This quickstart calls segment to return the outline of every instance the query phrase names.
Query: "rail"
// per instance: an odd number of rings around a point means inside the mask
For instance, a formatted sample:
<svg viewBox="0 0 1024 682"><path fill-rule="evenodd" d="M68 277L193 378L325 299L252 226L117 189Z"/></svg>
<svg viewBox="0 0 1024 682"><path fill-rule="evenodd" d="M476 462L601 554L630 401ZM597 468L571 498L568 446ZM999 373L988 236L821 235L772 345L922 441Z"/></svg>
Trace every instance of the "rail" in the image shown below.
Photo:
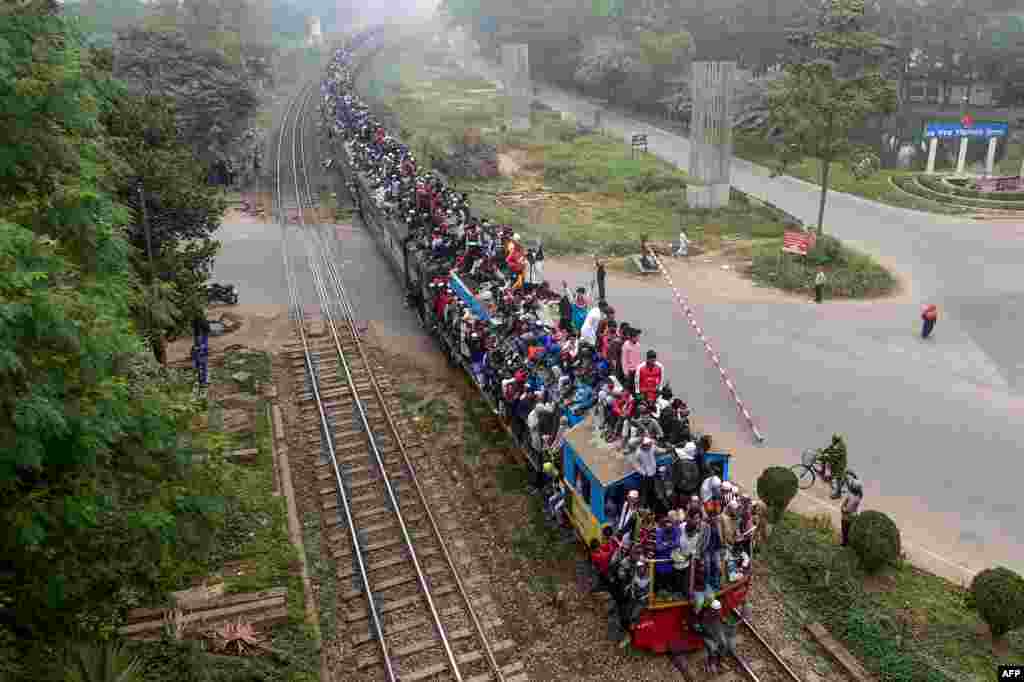
<svg viewBox="0 0 1024 682"><path fill-rule="evenodd" d="M450 669L456 680L462 682L463 675L429 585L426 572L422 566L389 476L384 458L371 427L366 405L351 367L339 333L339 325L347 326L374 393L414 487L425 514L460 596L486 658L487 664L496 680L504 682L505 678L481 621L472 605L470 596L444 539L390 409L360 338L353 304L322 235L314 232L313 243L305 242L308 262L321 305L323 319L330 331L333 347L369 445L411 561ZM294 118L292 165L300 227L305 226L305 208L315 208L315 200L310 184L304 138L301 131L301 105L298 113ZM380 620L375 618L375 626L388 667L389 678L394 679ZM332 441L328 438L338 489L344 489ZM369 581L365 574L360 556L361 571L364 575L364 589L372 603ZM312 364L305 340L303 346L307 369L311 372ZM314 395L319 411L325 416L318 392ZM350 522L350 534L355 538L354 523ZM312 90L307 90L306 99L311 95Z"/></svg>
<svg viewBox="0 0 1024 682"><path fill-rule="evenodd" d="M449 640L430 591L430 587L417 554L404 517L402 513L382 456L368 419L363 399L359 396L359 392L349 364L342 347L335 320L332 314L329 294L323 280L319 266L307 241L307 255L315 285L319 293L325 322L330 329L336 353L348 384L372 453L379 469L388 497L398 523L430 612L450 666L458 682L462 682L462 676ZM301 132L299 128L301 119L296 118L294 137L296 146L293 161L296 194L299 206L300 226L304 226L303 210L303 199L311 199L302 195L299 183L298 158L303 152ZM351 328L358 348L358 335L353 324ZM372 371L367 364L368 374L374 382ZM308 189L308 175L303 168ZM321 256L325 253L320 249Z"/></svg>
<svg viewBox="0 0 1024 682"><path fill-rule="evenodd" d="M279 219L282 227L282 252L288 284L289 302L303 349L304 361L310 380L322 431L328 450L338 492L353 546L353 554L356 558L361 582L365 592L368 608L383 658L387 677L390 682L397 682L397 677L391 659L381 620L370 586L368 573L359 544L351 507L341 474L330 428L318 387L318 375L314 367L304 327L304 314L297 290L297 285L288 252L287 217L284 207L281 166L285 135L290 117L295 118L296 124L293 130L293 157L295 144L294 133L299 129L304 93L300 92L287 106L278 134L278 143L275 164L275 185ZM304 88L307 99L310 86ZM297 192L296 201L302 206ZM293 172L297 167L293 158Z"/></svg>

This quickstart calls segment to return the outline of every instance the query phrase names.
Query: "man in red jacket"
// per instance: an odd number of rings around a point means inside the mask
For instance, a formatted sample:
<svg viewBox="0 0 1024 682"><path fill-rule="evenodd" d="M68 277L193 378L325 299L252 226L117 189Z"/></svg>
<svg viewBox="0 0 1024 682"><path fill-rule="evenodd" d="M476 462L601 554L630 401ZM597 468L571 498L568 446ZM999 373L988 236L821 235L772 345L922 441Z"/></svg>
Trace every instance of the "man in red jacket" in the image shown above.
<svg viewBox="0 0 1024 682"><path fill-rule="evenodd" d="M648 350L646 358L646 362L637 369L635 391L644 395L645 399L653 406L664 383L664 369L661 363L657 361L657 353L653 350Z"/></svg>

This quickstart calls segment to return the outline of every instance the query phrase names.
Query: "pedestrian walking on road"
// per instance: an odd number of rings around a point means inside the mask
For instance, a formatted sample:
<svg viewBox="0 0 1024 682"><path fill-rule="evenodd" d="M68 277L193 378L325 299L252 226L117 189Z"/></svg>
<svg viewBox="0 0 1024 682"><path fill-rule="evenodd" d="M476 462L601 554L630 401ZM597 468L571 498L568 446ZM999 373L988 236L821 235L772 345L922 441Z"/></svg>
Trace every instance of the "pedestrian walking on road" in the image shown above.
<svg viewBox="0 0 1024 682"><path fill-rule="evenodd" d="M674 254L677 257L684 257L688 256L689 240L685 232L681 230L679 234L679 239L678 246Z"/></svg>
<svg viewBox="0 0 1024 682"><path fill-rule="evenodd" d="M922 312L923 327L922 328L922 338L927 339L932 332L938 318L937 307L935 304L928 304L923 307Z"/></svg>
<svg viewBox="0 0 1024 682"><path fill-rule="evenodd" d="M823 303L823 295L824 289L827 279L825 274L822 268L819 268L815 278L814 287L815 285L815 302L819 304Z"/></svg>
<svg viewBox="0 0 1024 682"><path fill-rule="evenodd" d="M600 302L604 302L606 299L606 272L604 260L595 254L596 275L596 279L598 291L598 297Z"/></svg>

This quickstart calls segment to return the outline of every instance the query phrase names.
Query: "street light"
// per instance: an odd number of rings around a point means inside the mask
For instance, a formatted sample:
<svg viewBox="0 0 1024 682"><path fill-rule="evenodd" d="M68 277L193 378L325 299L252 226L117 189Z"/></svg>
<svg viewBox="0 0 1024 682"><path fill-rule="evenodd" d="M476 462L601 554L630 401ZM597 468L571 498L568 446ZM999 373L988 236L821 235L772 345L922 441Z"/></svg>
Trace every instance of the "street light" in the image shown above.
<svg viewBox="0 0 1024 682"><path fill-rule="evenodd" d="M153 337L154 349L158 349L160 345L155 335L156 334L153 311L157 298L157 280L153 258L151 234L149 225L147 208L145 198L144 185L141 179L137 181L137 189L139 197L142 224L146 241L147 254L150 270L150 275L152 290L152 298L148 307L150 332ZM162 353L158 353L158 359L162 364Z"/></svg>

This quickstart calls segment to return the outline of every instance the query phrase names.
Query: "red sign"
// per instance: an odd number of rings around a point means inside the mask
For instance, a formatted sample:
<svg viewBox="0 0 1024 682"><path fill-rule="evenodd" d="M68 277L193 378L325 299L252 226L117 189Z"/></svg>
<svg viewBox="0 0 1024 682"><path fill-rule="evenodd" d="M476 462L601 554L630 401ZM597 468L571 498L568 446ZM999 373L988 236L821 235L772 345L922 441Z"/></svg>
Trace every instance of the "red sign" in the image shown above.
<svg viewBox="0 0 1024 682"><path fill-rule="evenodd" d="M962 125L968 128L972 126L974 122L973 117L969 114L965 114L961 120Z"/></svg>
<svg viewBox="0 0 1024 682"><path fill-rule="evenodd" d="M806 256L809 249L813 248L816 242L816 235L812 232L785 231L784 236L782 251L789 253Z"/></svg>

